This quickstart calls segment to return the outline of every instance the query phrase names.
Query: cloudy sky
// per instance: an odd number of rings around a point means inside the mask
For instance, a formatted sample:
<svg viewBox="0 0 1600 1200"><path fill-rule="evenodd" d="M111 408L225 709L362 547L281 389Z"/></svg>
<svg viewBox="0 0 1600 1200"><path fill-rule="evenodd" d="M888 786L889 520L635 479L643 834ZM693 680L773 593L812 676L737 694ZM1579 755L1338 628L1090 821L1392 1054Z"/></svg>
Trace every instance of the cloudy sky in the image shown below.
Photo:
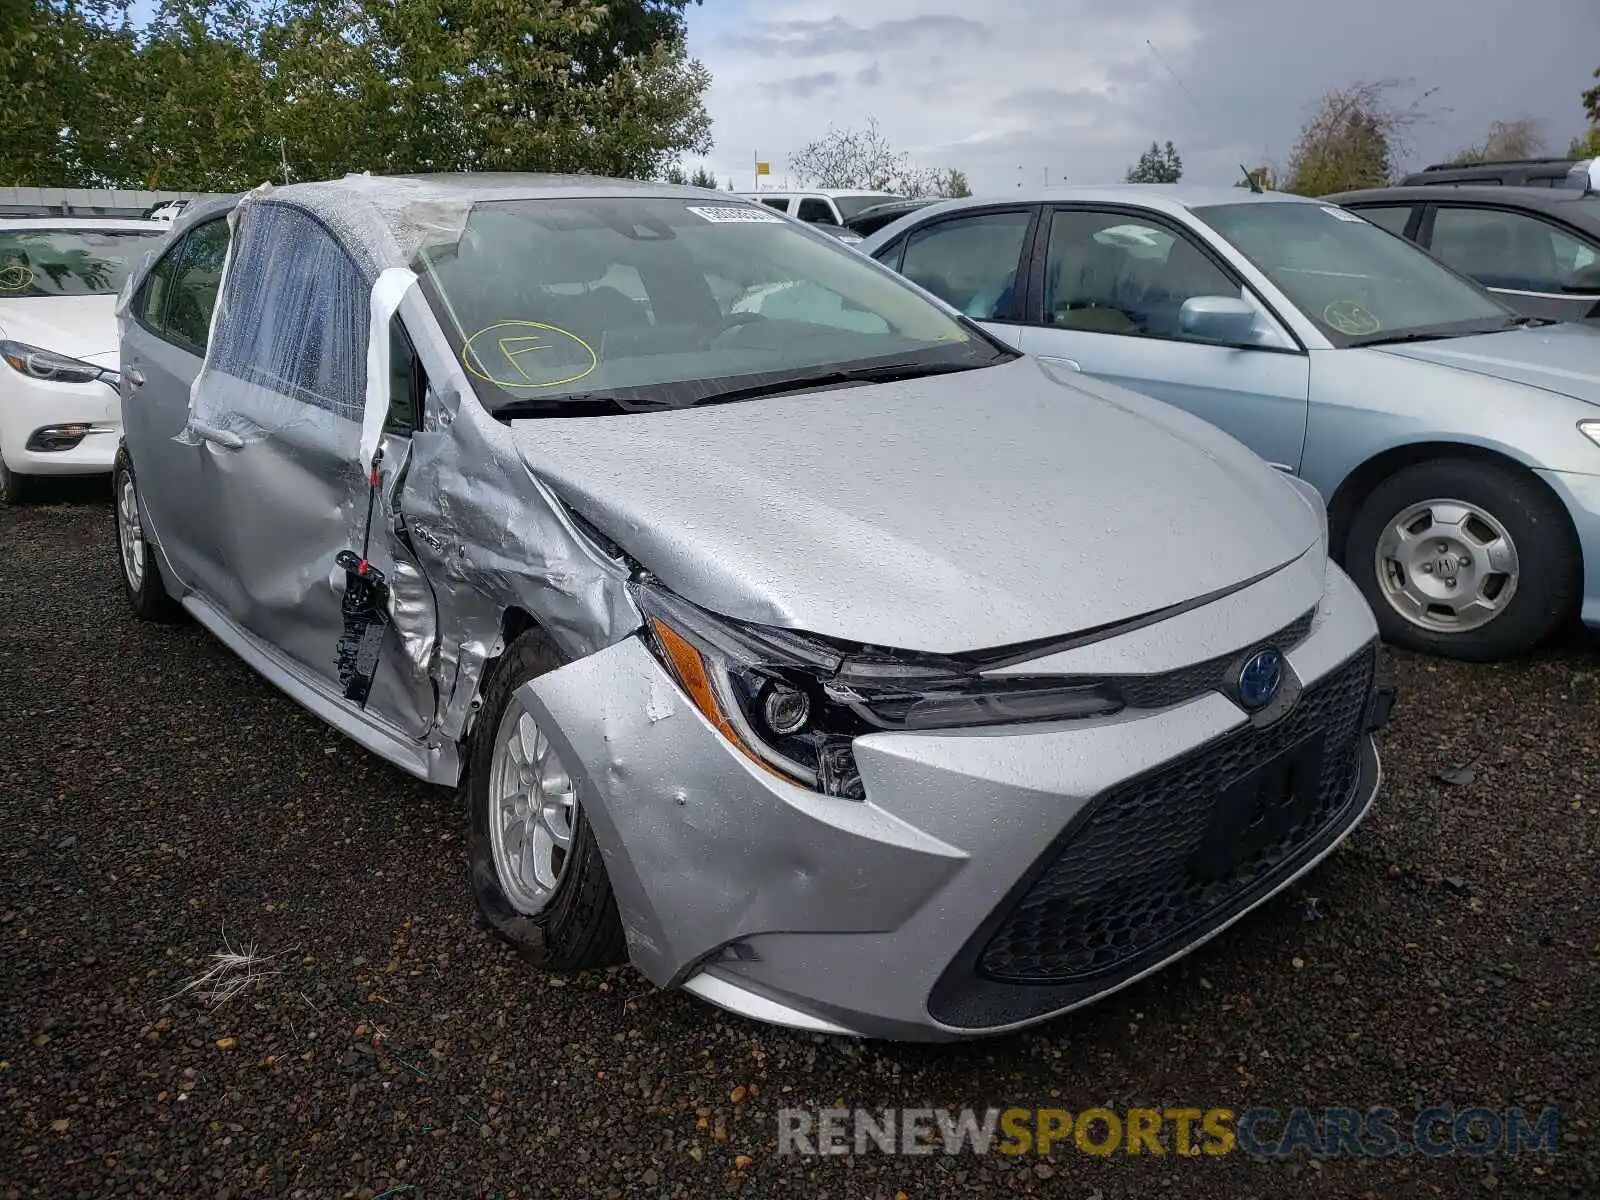
<svg viewBox="0 0 1600 1200"><path fill-rule="evenodd" d="M1232 182L1240 162L1285 161L1308 108L1324 90L1360 81L1395 78L1410 81L1394 95L1408 101L1430 88L1428 122L1415 129L1406 165L1426 165L1479 138L1494 119L1536 118L1559 152L1585 125L1578 98L1600 60L1600 0L1075 0L709 0L689 11L690 49L714 74L708 101L717 145L707 165L742 190L751 187L753 155L772 162L773 183L781 183L790 153L835 125L859 126L872 116L895 147L909 151L918 165L960 167L979 193L1015 189L1019 181L1114 182L1152 139L1173 139L1194 182Z"/></svg>

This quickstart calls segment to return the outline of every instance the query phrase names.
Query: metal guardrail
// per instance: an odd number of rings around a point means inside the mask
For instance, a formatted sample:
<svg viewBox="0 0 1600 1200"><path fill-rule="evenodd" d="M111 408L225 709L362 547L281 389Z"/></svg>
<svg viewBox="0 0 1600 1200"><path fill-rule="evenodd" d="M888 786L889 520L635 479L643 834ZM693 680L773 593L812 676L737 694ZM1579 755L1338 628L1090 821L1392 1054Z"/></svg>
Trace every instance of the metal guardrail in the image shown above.
<svg viewBox="0 0 1600 1200"><path fill-rule="evenodd" d="M193 201L213 194L200 192L12 187L0 187L0 217L65 216L121 218L139 218L158 205L174 201Z"/></svg>

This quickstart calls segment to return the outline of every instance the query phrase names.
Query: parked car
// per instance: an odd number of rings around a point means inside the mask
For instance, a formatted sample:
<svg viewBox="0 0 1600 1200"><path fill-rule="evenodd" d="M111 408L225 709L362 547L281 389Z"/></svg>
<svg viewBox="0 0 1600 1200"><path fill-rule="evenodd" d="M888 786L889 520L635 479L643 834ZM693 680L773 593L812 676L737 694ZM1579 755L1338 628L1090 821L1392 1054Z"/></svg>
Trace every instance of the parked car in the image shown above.
<svg viewBox="0 0 1600 1200"><path fill-rule="evenodd" d="M812 222L813 227L835 238L845 245L859 245L863 239L862 235L846 227L824 222Z"/></svg>
<svg viewBox="0 0 1600 1200"><path fill-rule="evenodd" d="M1024 358L861 255L757 205L666 185L561 177L479 175L418 180L363 177L252 192L237 208L231 251L226 205L194 205L178 219L173 247L132 285L122 318L127 430L117 476L121 578L136 614L159 619L180 604L252 667L336 728L420 778L464 787L473 893L490 928L553 969L630 960L648 977L749 1016L819 1031L938 1039L992 1032L1041 1020L1114 991L1212 936L1325 857L1367 811L1379 782L1373 739L1393 692L1375 684L1376 627L1357 590L1327 559L1321 501L1209 426L1162 404ZM777 318L744 302L776 281L835 300Z"/></svg>
<svg viewBox="0 0 1600 1200"><path fill-rule="evenodd" d="M1369 598L1387 640L1464 659L1495 659L1525 651L1578 609L1587 624L1600 627L1600 332L1521 317L1473 282L1351 212L1313 199L1179 185L1066 189L929 206L868 238L860 247L1029 353L1144 392L1216 423L1278 467L1311 482L1328 501L1336 555Z"/></svg>
<svg viewBox="0 0 1600 1200"><path fill-rule="evenodd" d="M888 193L841 189L803 189L795 191L764 190L746 193L736 193L741 199L752 200L793 216L802 221L847 228L851 218L865 208L898 198Z"/></svg>
<svg viewBox="0 0 1600 1200"><path fill-rule="evenodd" d="M847 220L846 227L864 238L905 215L937 202L937 198L910 198L887 201L866 207Z"/></svg>
<svg viewBox="0 0 1600 1200"><path fill-rule="evenodd" d="M1553 159L1504 160L1468 164L1450 163L1435 164L1403 177L1400 186L1451 186L1465 184L1492 186L1559 188L1569 186L1575 169L1588 166L1590 160Z"/></svg>
<svg viewBox="0 0 1600 1200"><path fill-rule="evenodd" d="M165 224L135 220L52 218L0 218L0 406L0 506L23 500L34 477L110 473L120 433L115 297L135 263L168 230Z"/></svg>
<svg viewBox="0 0 1600 1200"><path fill-rule="evenodd" d="M1400 187L1339 193L1325 198L1421 245L1452 268L1477 280L1511 306L1527 315L1554 319L1600 321L1600 194L1571 188L1460 186L1448 188Z"/></svg>

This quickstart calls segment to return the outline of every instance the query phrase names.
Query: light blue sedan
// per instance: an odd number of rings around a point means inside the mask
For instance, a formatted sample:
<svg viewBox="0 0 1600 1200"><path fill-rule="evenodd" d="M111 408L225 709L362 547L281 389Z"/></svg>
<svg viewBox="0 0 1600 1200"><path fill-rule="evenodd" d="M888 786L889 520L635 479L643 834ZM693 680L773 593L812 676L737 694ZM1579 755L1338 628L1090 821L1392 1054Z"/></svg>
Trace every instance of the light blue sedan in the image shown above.
<svg viewBox="0 0 1600 1200"><path fill-rule="evenodd" d="M1464 659L1499 659L1527 650L1577 611L1587 625L1600 628L1600 328L1529 320L1403 239L1339 207L1297 197L1227 188L1154 185L1054 189L994 199L968 198L922 208L866 239L859 249L900 272L1019 348L1058 366L1154 395L1220 426L1273 464L1312 483L1328 502L1333 547L1371 604L1387 640Z"/></svg>

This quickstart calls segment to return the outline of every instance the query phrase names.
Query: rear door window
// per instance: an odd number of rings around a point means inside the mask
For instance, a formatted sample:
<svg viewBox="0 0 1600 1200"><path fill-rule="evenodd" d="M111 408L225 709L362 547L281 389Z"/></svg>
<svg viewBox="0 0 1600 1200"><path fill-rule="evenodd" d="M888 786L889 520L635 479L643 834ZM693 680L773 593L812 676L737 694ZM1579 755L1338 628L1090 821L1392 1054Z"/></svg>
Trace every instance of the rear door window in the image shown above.
<svg viewBox="0 0 1600 1200"><path fill-rule="evenodd" d="M1502 210L1441 205L1435 213L1430 249L1437 258L1488 287L1517 291L1562 293L1562 280L1579 266L1593 261L1594 246L1554 224L1529 214Z"/></svg>
<svg viewBox="0 0 1600 1200"><path fill-rule="evenodd" d="M969 316L981 320L1006 319L1013 314L1018 291L1019 263L1032 217L1030 210L1019 209L950 218L918 229L908 237L900 270L905 276Z"/></svg>
<svg viewBox="0 0 1600 1200"><path fill-rule="evenodd" d="M171 277L162 328L169 339L202 355L208 343L211 319L216 303L228 241L227 221L220 218L196 227L185 238Z"/></svg>
<svg viewBox="0 0 1600 1200"><path fill-rule="evenodd" d="M834 223L835 219L833 212L826 201L815 197L805 197L800 200L796 215L803 221L815 223Z"/></svg>
<svg viewBox="0 0 1600 1200"><path fill-rule="evenodd" d="M265 203L248 208L225 300L224 320L219 322L215 369L355 421L363 410L370 301L368 286L352 259L319 222L302 212L283 204Z"/></svg>

